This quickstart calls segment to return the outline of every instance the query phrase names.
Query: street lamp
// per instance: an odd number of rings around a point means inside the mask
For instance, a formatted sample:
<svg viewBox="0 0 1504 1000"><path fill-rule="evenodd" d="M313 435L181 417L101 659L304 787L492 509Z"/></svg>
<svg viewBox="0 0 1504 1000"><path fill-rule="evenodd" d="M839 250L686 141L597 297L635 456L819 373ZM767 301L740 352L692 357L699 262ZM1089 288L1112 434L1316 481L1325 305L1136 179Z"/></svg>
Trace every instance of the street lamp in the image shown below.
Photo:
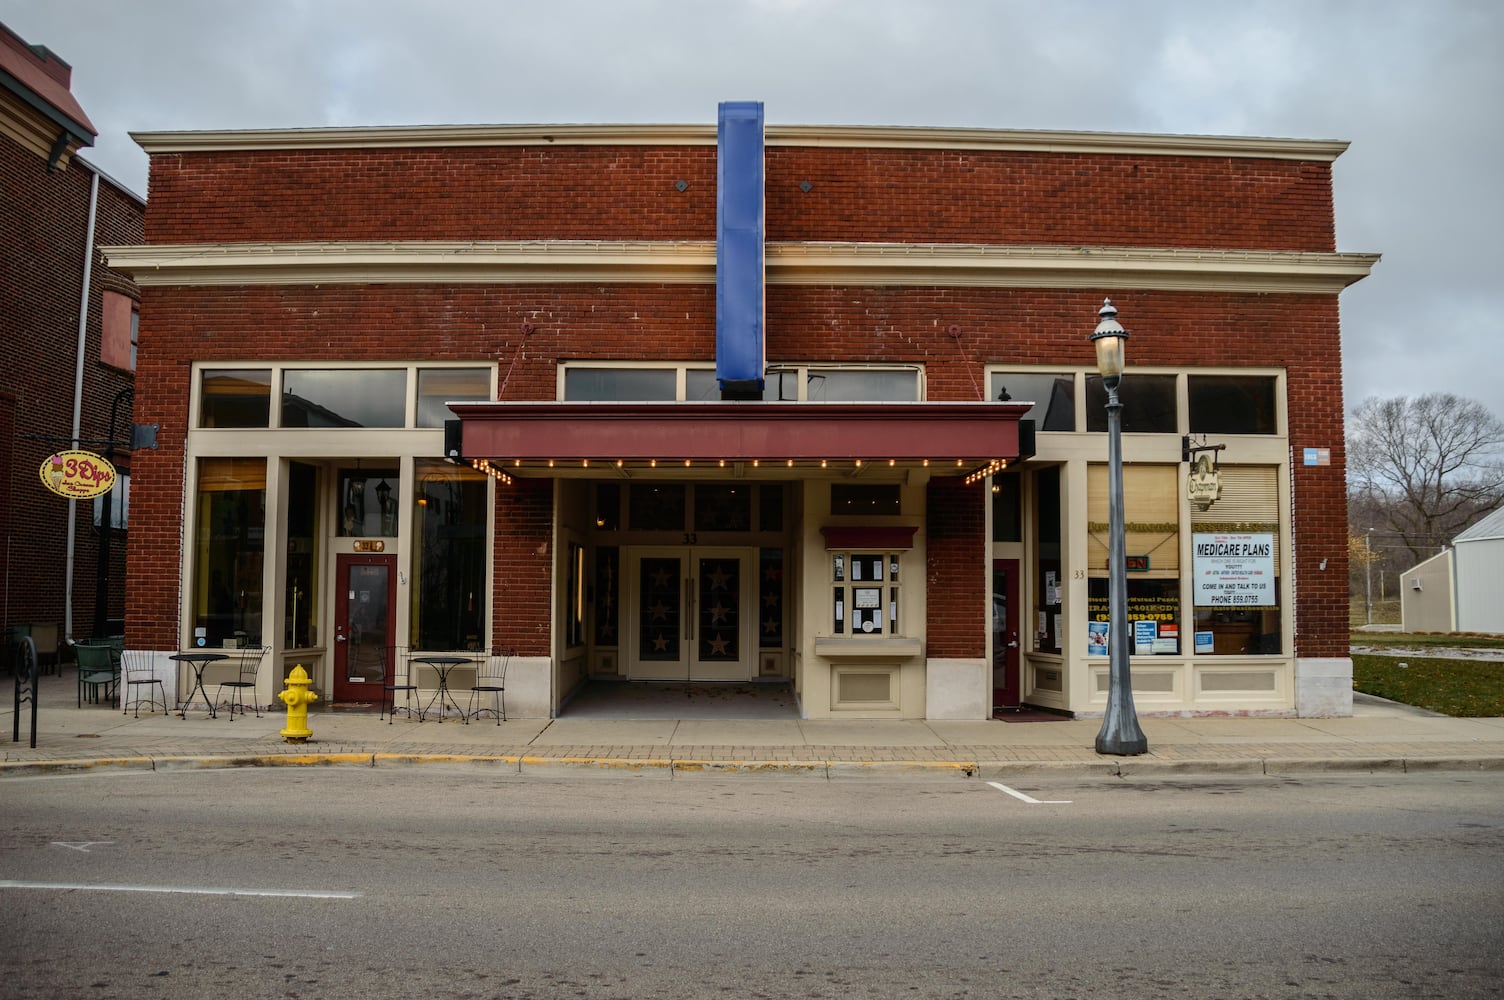
<svg viewBox="0 0 1504 1000"><path fill-rule="evenodd" d="M1090 339L1096 348L1097 363L1107 395L1109 443L1109 509L1110 531L1109 560L1109 688L1106 712L1095 743L1097 753L1128 756L1147 753L1147 739L1139 725L1133 704L1129 660L1129 635L1126 588L1126 553L1121 442L1121 405L1118 390L1124 370L1127 332L1116 320L1117 310L1108 299L1099 312L1100 321Z"/></svg>

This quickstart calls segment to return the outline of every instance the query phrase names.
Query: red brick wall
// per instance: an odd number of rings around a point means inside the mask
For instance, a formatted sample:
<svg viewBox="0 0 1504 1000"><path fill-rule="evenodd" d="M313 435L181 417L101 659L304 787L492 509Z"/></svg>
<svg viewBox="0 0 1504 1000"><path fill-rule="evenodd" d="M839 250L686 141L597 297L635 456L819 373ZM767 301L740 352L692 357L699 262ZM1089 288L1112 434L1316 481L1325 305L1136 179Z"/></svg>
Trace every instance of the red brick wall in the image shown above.
<svg viewBox="0 0 1504 1000"><path fill-rule="evenodd" d="M1301 656L1345 656L1346 521L1338 317L1336 296L1067 290L843 288L774 286L767 291L769 361L895 361L923 363L931 400L981 399L987 363L1093 365L1089 340L1102 297L1111 294L1130 333L1129 366L1253 365L1287 368L1292 447L1332 447L1332 466L1294 469L1301 585L1297 639ZM170 521L172 538L153 538L132 558L133 587L175 592L179 554L176 532L183 470L170 455L181 448L193 358L484 359L498 364L509 399L554 399L558 359L712 359L714 355L714 289L710 286L335 286L146 289L143 311L143 364L137 399L137 420L162 423L161 452L138 454L132 509L156 526ZM175 623L165 592L150 613L155 621ZM1326 573L1312 574L1305 562L1329 559ZM959 341L947 331L953 323L963 328Z"/></svg>
<svg viewBox="0 0 1504 1000"><path fill-rule="evenodd" d="M990 592L986 561L978 556L986 550L984 501L988 495L985 485L967 485L958 478L932 479L928 486L926 532L928 605L927 609L926 654L930 657L980 657L984 654L987 596Z"/></svg>
<svg viewBox="0 0 1504 1000"><path fill-rule="evenodd" d="M770 146L766 158L767 239L1232 248L1328 252L1335 247L1330 163L1205 157L791 147ZM716 151L710 146L638 147L535 147L239 152L154 155L148 240L154 243L343 240L713 240L716 228Z"/></svg>
<svg viewBox="0 0 1504 1000"><path fill-rule="evenodd" d="M8 556L0 576L0 609L4 609L4 623L64 623L69 502L45 490L37 473L45 456L67 447L72 430L80 302L92 171L77 159L64 171L49 173L45 160L0 134L0 190L4 190L5 222L0 227L0 393L14 398L15 425L7 449L0 449L0 501L9 511ZM132 381L130 374L100 363L101 301L105 288L134 295L134 285L123 275L106 269L96 250L88 300L80 433L88 450L103 452L112 402ZM93 525L93 501L76 504L75 562L72 586L74 636L84 638L93 634L99 537ZM143 209L140 203L101 178L96 219L96 245L139 242L143 237ZM112 544L110 603L112 617L123 613L126 536L117 533ZM132 410L127 399L119 409L116 433L128 436ZM129 455L123 452L115 457L121 471L130 471Z"/></svg>
<svg viewBox="0 0 1504 1000"><path fill-rule="evenodd" d="M549 656L551 649L549 633L552 559L553 482L548 480L516 480L512 485L499 487L495 524L495 559L493 633L497 645L513 647L520 656Z"/></svg>

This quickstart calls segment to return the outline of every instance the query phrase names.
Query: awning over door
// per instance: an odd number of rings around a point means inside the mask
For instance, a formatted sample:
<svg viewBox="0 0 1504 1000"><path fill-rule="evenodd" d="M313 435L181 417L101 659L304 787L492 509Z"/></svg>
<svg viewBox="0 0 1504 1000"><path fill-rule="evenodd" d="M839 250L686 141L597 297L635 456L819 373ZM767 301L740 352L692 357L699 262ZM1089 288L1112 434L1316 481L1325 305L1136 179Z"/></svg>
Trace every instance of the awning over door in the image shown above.
<svg viewBox="0 0 1504 1000"><path fill-rule="evenodd" d="M1019 424L1030 403L974 402L902 403L772 403L746 402L567 403L555 402L453 402L449 407L461 418L459 453L448 457L486 463L511 475L556 475L598 471L606 467L705 469L737 464L756 467L889 465L920 466L962 475L1015 462L1033 453L1033 424Z"/></svg>

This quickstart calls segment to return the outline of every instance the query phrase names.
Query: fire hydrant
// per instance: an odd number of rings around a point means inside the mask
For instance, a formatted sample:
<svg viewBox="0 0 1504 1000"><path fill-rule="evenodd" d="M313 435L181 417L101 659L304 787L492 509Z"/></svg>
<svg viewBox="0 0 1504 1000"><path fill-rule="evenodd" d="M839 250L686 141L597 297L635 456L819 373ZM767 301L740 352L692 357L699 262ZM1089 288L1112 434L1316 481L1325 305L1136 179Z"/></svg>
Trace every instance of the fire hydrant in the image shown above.
<svg viewBox="0 0 1504 1000"><path fill-rule="evenodd" d="M309 690L312 681L302 665L296 665L285 681L289 687L277 695L287 706L287 718L286 727L279 732L288 742L302 742L313 735L307 724L308 720L308 704L318 699L317 694Z"/></svg>

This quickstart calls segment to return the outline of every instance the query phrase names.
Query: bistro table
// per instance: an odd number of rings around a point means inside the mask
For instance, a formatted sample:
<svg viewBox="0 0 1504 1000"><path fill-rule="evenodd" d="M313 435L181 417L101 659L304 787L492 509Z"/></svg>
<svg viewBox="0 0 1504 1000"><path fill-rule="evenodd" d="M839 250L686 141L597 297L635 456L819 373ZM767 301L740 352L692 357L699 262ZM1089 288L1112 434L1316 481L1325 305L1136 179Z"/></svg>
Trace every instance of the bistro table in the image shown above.
<svg viewBox="0 0 1504 1000"><path fill-rule="evenodd" d="M411 662L431 666L438 676L438 688L428 704L420 712L420 721L426 720L426 715L437 703L439 711L439 723L443 721L446 701L455 708L463 719L466 711L460 707L449 690L448 679L450 672L460 665L476 663L471 657L458 655L433 654L412 656Z"/></svg>
<svg viewBox="0 0 1504 1000"><path fill-rule="evenodd" d="M185 721L188 708L192 703L195 694L201 694L212 718L218 718L215 709L204 688L202 677L205 668L210 664L228 659L228 654L204 650L184 652L171 655L169 659L187 664L193 669L194 681L187 699L179 704L179 708Z"/></svg>

